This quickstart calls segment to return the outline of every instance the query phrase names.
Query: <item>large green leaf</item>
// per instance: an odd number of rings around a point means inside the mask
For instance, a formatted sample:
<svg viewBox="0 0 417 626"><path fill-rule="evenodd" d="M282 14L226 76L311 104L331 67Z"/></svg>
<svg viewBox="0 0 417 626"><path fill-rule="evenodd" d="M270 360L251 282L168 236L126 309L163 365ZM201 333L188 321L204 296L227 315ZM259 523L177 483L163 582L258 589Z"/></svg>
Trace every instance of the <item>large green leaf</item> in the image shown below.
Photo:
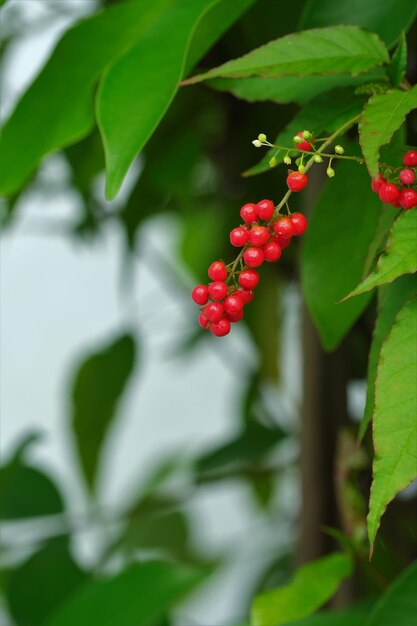
<svg viewBox="0 0 417 626"><path fill-rule="evenodd" d="M21 443L11 459L0 468L0 519L10 520L52 515L61 513L64 507L61 495L55 484L47 474L25 463L23 456L27 447L33 441L33 437L29 437Z"/></svg>
<svg viewBox="0 0 417 626"><path fill-rule="evenodd" d="M396 130L402 125L407 114L417 107L417 86L415 86L408 91L402 91L395 89L383 94L372 96L363 111L359 125L360 142L365 159L371 176L377 177L379 168L379 150L381 146L387 144L391 139Z"/></svg>
<svg viewBox="0 0 417 626"><path fill-rule="evenodd" d="M319 612L303 619L291 622L291 626L364 626L366 618L370 611L369 603L362 603L359 605L343 610Z"/></svg>
<svg viewBox="0 0 417 626"><path fill-rule="evenodd" d="M364 626L415 626L417 613L417 560L396 579L385 593L379 598Z"/></svg>
<svg viewBox="0 0 417 626"><path fill-rule="evenodd" d="M355 96L351 89L339 89L317 97L297 113L291 121L280 133L274 143L289 148L293 147L293 138L301 129L309 130L318 136L325 131L333 132L350 120L355 118L361 111L365 100L359 96ZM245 176L260 174L270 169L269 162L272 156L276 156L276 163L282 163L287 151L283 150L277 154L277 149L270 149L264 155L261 161L244 172ZM267 131L269 129L261 129Z"/></svg>
<svg viewBox="0 0 417 626"><path fill-rule="evenodd" d="M153 626L161 620L170 608L204 580L206 574L177 564L165 562L145 562L141 564L135 564L116 576L96 581L83 588L68 601L44 626L91 626L96 624L102 626Z"/></svg>
<svg viewBox="0 0 417 626"><path fill-rule="evenodd" d="M255 598L252 608L252 626L279 626L302 618L309 615L315 611L334 595L343 579L349 576L352 570L352 563L350 555L339 553L324 557L300 568L290 583L281 587L263 593Z"/></svg>
<svg viewBox="0 0 417 626"><path fill-rule="evenodd" d="M300 22L300 29L323 27L341 24L348 24L360 26L378 34L390 48L396 42L400 35L402 30L407 30L412 24L417 12L416 0L384 0L383 4L378 0L337 0L308 0Z"/></svg>
<svg viewBox="0 0 417 626"><path fill-rule="evenodd" d="M391 82L394 87L398 87L405 76L407 68L407 40L403 31L398 45L392 57L390 64L387 69L387 72L390 78Z"/></svg>
<svg viewBox="0 0 417 626"><path fill-rule="evenodd" d="M360 427L359 436L362 438L371 419L374 409L375 387L375 382L378 363L381 347L391 329L392 325L397 314L402 307L413 295L417 294L417 277L413 276L403 276L391 284L384 288L380 288L378 302L378 314L373 334L371 349L369 355L367 389L366 404L363 418Z"/></svg>
<svg viewBox="0 0 417 626"><path fill-rule="evenodd" d="M74 380L72 390L72 411L71 420L79 456L86 480L90 487L94 485L103 442L110 426L116 415L118 403L126 387L129 378L134 368L136 351L134 338L129 334L124 334L105 346L100 350L84 360L79 367Z"/></svg>
<svg viewBox="0 0 417 626"><path fill-rule="evenodd" d="M70 554L67 539L60 537L50 541L43 547L9 575L6 588L7 602L12 615L19 626L42 626L47 618L53 614L70 596L78 588L87 581L87 574L81 570L73 560Z"/></svg>
<svg viewBox="0 0 417 626"><path fill-rule="evenodd" d="M334 349L342 339L367 305L370 299L370 293L360 297L360 301L351 300L343 302L339 301L349 289L363 274L369 248L374 238L382 205L371 189L367 172L355 163L346 162L340 164L335 178L327 183L316 204L304 240L301 257L301 284L308 308L317 327L324 347L329 350Z"/></svg>
<svg viewBox="0 0 417 626"><path fill-rule="evenodd" d="M373 481L371 489L368 522L368 531L370 542L372 548L381 518L387 506L399 491L405 488L417 475L417 357L417 298L413 297L398 313L391 330L381 348L375 386L375 406L373 420L373 437L375 454L373 465Z"/></svg>
<svg viewBox="0 0 417 626"><path fill-rule="evenodd" d="M241 57L226 63L205 73L193 77L184 82L189 84L217 77L228 77L237 78L257 75L272 78L283 76L310 76L316 74L336 74L347 73L355 75L380 65L388 61L388 54L383 44L376 35L355 27L347 26L310 30L285 36L260 47Z"/></svg>
<svg viewBox="0 0 417 626"><path fill-rule="evenodd" d="M386 246L385 252L381 255L375 268L372 273L368 276L349 294L349 297L367 292L378 286L390 283L400 276L406 274L417 272L417 210L409 210L400 214L393 226L388 240Z"/></svg>

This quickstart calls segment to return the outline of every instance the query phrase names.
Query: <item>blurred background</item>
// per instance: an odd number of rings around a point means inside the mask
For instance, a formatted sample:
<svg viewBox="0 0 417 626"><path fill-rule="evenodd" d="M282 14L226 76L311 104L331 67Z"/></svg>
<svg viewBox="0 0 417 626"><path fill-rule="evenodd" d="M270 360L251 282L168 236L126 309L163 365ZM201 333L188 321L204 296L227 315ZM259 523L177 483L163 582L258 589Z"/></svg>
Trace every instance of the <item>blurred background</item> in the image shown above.
<svg viewBox="0 0 417 626"><path fill-rule="evenodd" d="M238 325L222 340L200 331L190 293L192 285L206 280L207 267L212 260L234 258L227 232L239 222L239 207L245 202L269 198L278 201L284 193L283 172L275 170L257 178L240 175L260 158L250 141L262 131L273 135L291 119L297 106L261 102L254 105L204 86L183 87L150 142L134 163L116 201L104 202L104 161L97 129L77 144L47 158L27 187L3 207L1 253L1 449L0 490L2 577L1 625L40 625L71 591L97 571L116 572L129 561L166 556L211 572L194 593L157 624L177 626L230 626L246 618L253 593L288 580L295 564L320 556L335 544L324 526L338 527L340 518L332 470L338 445L336 429L345 424L348 443L350 430L362 417L366 391L365 376L374 310L370 307L336 353L324 354L302 302L298 281L299 250L294 245L277 268L266 268L244 323ZM66 29L101 6L98 0L10 0L1 11L1 118L5 120ZM210 67L296 29L305 2L258 1L218 42L200 65ZM307 198L293 200L292 209L309 210L315 190ZM53 583L62 568L62 586Z"/></svg>

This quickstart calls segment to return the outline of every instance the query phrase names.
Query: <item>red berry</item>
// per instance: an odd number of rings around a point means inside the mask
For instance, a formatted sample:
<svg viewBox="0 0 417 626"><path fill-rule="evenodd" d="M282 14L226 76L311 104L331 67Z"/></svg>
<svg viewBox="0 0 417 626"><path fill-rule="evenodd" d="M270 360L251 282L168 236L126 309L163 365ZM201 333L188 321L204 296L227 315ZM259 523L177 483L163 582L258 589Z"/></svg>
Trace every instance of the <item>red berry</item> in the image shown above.
<svg viewBox="0 0 417 626"><path fill-rule="evenodd" d="M400 172L399 177L402 183L408 185L410 185L414 183L415 179L415 175L413 171L409 169L405 169Z"/></svg>
<svg viewBox="0 0 417 626"><path fill-rule="evenodd" d="M233 314L225 312L225 317L232 323L234 323L238 322L243 318L244 314L243 309L237 313Z"/></svg>
<svg viewBox="0 0 417 626"><path fill-rule="evenodd" d="M257 220L258 219L257 212L257 208L255 204L251 203L246 203L248 204L243 205L240 210L240 215L244 221L245 222L249 224L250 224Z"/></svg>
<svg viewBox="0 0 417 626"><path fill-rule="evenodd" d="M295 234L295 227L291 219L287 217L282 218L275 224L274 229L275 234L281 237L289 239Z"/></svg>
<svg viewBox="0 0 417 626"><path fill-rule="evenodd" d="M282 250L288 247L289 247L291 243L291 239L290 238L286 238L278 235L274 235L271 239L271 241L273 241L279 244Z"/></svg>
<svg viewBox="0 0 417 626"><path fill-rule="evenodd" d="M227 270L225 264L221 261L215 261L209 266L208 271L208 275L212 280L217 281L224 281L227 277Z"/></svg>
<svg viewBox="0 0 417 626"><path fill-rule="evenodd" d="M249 232L249 242L255 246L261 246L265 244L268 240L270 236L269 232L267 228L263 226L254 226Z"/></svg>
<svg viewBox="0 0 417 626"><path fill-rule="evenodd" d="M209 323L209 322L204 316L201 312L198 318L199 325L204 329L206 329Z"/></svg>
<svg viewBox="0 0 417 626"><path fill-rule="evenodd" d="M400 192L399 201L401 207L406 210L410 209L417 206L417 192L413 189L405 189Z"/></svg>
<svg viewBox="0 0 417 626"><path fill-rule="evenodd" d="M371 186L372 186L372 190L376 193L379 193L380 188L382 184L382 183L386 183L386 181L382 176L380 173L377 179L372 179Z"/></svg>
<svg viewBox="0 0 417 626"><path fill-rule="evenodd" d="M280 258L282 253L280 245L274 241L270 241L262 248L265 260L269 262L275 262Z"/></svg>
<svg viewBox="0 0 417 626"><path fill-rule="evenodd" d="M261 248L254 247L250 247L243 253L243 258L245 262L248 266L253 268L258 267L264 262L264 254Z"/></svg>
<svg viewBox="0 0 417 626"><path fill-rule="evenodd" d="M244 306L244 302L243 298L235 293L231 295L226 297L224 303L224 309L225 313L233 315L240 312Z"/></svg>
<svg viewBox="0 0 417 626"><path fill-rule="evenodd" d="M219 321L210 325L210 331L216 336L221 337L226 335L230 332L231 324L230 326L230 321L226 317L222 317Z"/></svg>
<svg viewBox="0 0 417 626"><path fill-rule="evenodd" d="M204 309L203 314L206 319L211 322L218 322L222 318L223 314L223 305L218 302L209 302Z"/></svg>
<svg viewBox="0 0 417 626"><path fill-rule="evenodd" d="M307 141L304 139L301 143L297 143L295 147L301 150L309 151L312 149L312 145ZM297 136L302 138L303 136L303 131L299 131L301 132L297 133Z"/></svg>
<svg viewBox="0 0 417 626"><path fill-rule="evenodd" d="M238 289L235 293L235 294L240 296L245 304L249 303L253 300L254 294L255 293L251 290L243 289Z"/></svg>
<svg viewBox="0 0 417 626"><path fill-rule="evenodd" d="M404 155L403 160L403 164L409 167L413 167L417 166L417 151L415 150L410 150Z"/></svg>
<svg viewBox="0 0 417 626"><path fill-rule="evenodd" d="M210 297L214 300L218 300L216 301L222 300L227 296L228 287L225 282L220 281L216 281L208 284L208 290Z"/></svg>
<svg viewBox="0 0 417 626"><path fill-rule="evenodd" d="M199 305L203 305L207 303L209 298L209 294L208 287L202 284L197 286L192 290L192 298L195 303Z"/></svg>
<svg viewBox="0 0 417 626"><path fill-rule="evenodd" d="M253 269L248 269L242 271L239 276L238 281L241 286L245 289L251 290L256 287L259 282L259 275L257 271Z"/></svg>
<svg viewBox="0 0 417 626"><path fill-rule="evenodd" d="M393 184L389 183L383 183L380 188L379 192L379 196L383 203L393 204L396 203L399 199L400 192L397 186Z"/></svg>
<svg viewBox="0 0 417 626"><path fill-rule="evenodd" d="M287 185L291 191L296 192L300 191L306 186L308 182L308 178L306 174L296 171L289 173L286 180Z"/></svg>
<svg viewBox="0 0 417 626"><path fill-rule="evenodd" d="M306 231L307 227L307 220L303 214L299 213L295 213L290 218L292 223L294 227L295 235L297 236L301 235Z"/></svg>
<svg viewBox="0 0 417 626"><path fill-rule="evenodd" d="M271 200L265 199L257 203L257 214L259 218L263 220L267 220L271 218L274 212L275 208L274 204Z"/></svg>
<svg viewBox="0 0 417 626"><path fill-rule="evenodd" d="M248 232L246 228L242 227L238 227L233 229L230 233L230 241L233 246L238 247L243 247L247 243L248 239Z"/></svg>

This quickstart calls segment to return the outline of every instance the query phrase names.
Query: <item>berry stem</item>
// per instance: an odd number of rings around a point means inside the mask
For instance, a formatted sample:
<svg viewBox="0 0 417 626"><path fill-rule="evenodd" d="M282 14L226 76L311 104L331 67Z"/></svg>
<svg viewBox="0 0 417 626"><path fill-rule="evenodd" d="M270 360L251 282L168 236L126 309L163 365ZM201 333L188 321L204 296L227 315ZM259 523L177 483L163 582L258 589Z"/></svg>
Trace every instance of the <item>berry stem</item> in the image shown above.
<svg viewBox="0 0 417 626"><path fill-rule="evenodd" d="M351 160L356 161L360 163L364 163L364 159L355 156L332 154L323 152L321 148L328 145L327 140L318 150L314 150L314 154L320 154L326 157L332 157L338 159ZM308 155L312 154L312 150L302 150L297 147L291 148L276 145L268 142L263 142L266 146L279 149L275 156L276 157L279 151L284 150L288 152L295 151Z"/></svg>

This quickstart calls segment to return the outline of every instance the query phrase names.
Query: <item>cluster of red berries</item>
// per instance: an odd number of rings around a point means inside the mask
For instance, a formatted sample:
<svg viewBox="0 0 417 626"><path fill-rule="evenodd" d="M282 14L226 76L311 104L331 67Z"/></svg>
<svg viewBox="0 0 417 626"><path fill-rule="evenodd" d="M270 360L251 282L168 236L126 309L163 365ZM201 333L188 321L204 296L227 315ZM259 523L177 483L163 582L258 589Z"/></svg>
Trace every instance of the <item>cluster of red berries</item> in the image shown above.
<svg viewBox="0 0 417 626"><path fill-rule="evenodd" d="M372 188L374 192L378 193L381 200L385 203L390 204L395 207L402 207L405 211L417 206L417 190L409 186L415 185L417 178L414 170L417 166L417 150L410 150L403 156L403 163L407 168L400 171L398 178L398 185L393 182L389 182L380 174L378 178L372 180Z"/></svg>
<svg viewBox="0 0 417 626"><path fill-rule="evenodd" d="M282 249L288 247L293 236L303 235L307 227L307 221L303 214L296 213L286 217L274 217L275 207L273 201L265 199L256 204L250 203L243 205L240 210L240 215L244 223L230 231L230 241L232 245L242 249L236 260L226 266L223 261L214 261L208 269L208 276L213 282L196 286L192 292L192 300L201 307L199 321L201 327L210 330L215 336L225 336L230 332L231 324L240 321L244 314L243 309L254 297L254 290L259 281L259 275L256 269L265 262L275 262L281 257ZM303 174L302 180L291 178L291 185L296 179L295 188L288 187L294 191L302 189L307 183L307 177ZM292 172L289 177L295 175L299 176L299 172Z"/></svg>

